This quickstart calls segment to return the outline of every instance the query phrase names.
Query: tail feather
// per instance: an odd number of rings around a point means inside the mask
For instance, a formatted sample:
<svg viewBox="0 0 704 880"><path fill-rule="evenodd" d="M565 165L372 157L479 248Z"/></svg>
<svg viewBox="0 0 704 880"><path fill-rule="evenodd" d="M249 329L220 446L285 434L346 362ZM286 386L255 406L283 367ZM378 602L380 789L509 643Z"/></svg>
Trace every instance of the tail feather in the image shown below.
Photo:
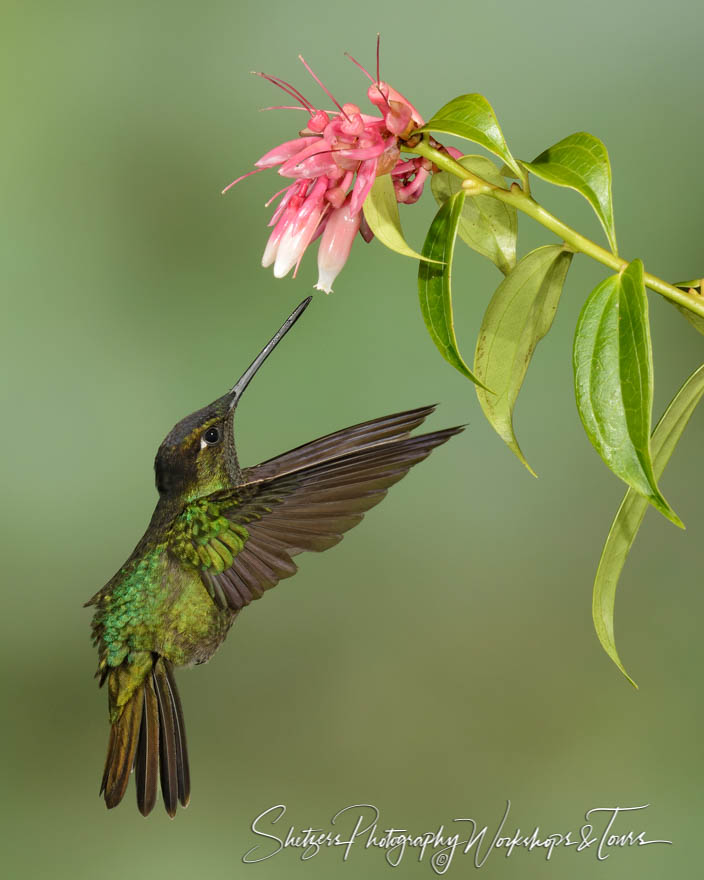
<svg viewBox="0 0 704 880"><path fill-rule="evenodd" d="M121 803L126 791L131 771L134 766L138 809L146 817L156 805L158 778L161 783L162 796L167 813L173 818L179 801L185 808L190 800L190 775L182 707L169 662L155 654L151 670L126 703L118 719L112 724L105 767L100 790L109 809ZM110 675L117 675L119 671L115 670Z"/></svg>
<svg viewBox="0 0 704 880"><path fill-rule="evenodd" d="M101 797L106 789L109 774L112 763L112 759L116 737L115 726L111 725L110 734L106 759L99 794Z"/></svg>
<svg viewBox="0 0 704 880"><path fill-rule="evenodd" d="M143 697L141 692L132 697L125 706L119 719L112 727L107 758L100 793L104 794L106 805L111 808L117 805L124 796L134 762L143 710Z"/></svg>
<svg viewBox="0 0 704 880"><path fill-rule="evenodd" d="M187 807L190 800L190 773L187 750L186 734L181 701L173 676L171 665L165 662L166 681L169 689L169 693L173 711L176 752L176 766L179 801L183 807Z"/></svg>
<svg viewBox="0 0 704 880"><path fill-rule="evenodd" d="M155 806L157 798L157 783L159 767L159 713L157 699L150 674L144 681L144 706L138 744L135 761L135 776L138 808L142 815L147 816Z"/></svg>
<svg viewBox="0 0 704 880"><path fill-rule="evenodd" d="M155 663L153 677L159 709L159 756L162 796L167 813L172 817L176 814L177 802L176 743L174 724L174 714L162 659Z"/></svg>

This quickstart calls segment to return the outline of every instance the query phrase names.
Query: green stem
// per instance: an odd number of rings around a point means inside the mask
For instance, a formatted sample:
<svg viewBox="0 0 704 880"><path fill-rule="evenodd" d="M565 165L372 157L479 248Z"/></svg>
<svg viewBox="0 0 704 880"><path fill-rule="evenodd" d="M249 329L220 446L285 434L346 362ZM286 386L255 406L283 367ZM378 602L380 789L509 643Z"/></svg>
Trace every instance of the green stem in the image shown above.
<svg viewBox="0 0 704 880"><path fill-rule="evenodd" d="M487 194L520 210L553 232L575 251L583 253L615 271L623 271L628 265L628 261L621 258L582 235L550 213L515 183L507 190L489 183L466 169L445 152L435 149L424 138L414 146L405 145L404 150L420 155L430 160L439 168L467 182L468 194ZM704 298L680 289L649 273L645 273L644 278L646 286L679 306L704 317Z"/></svg>

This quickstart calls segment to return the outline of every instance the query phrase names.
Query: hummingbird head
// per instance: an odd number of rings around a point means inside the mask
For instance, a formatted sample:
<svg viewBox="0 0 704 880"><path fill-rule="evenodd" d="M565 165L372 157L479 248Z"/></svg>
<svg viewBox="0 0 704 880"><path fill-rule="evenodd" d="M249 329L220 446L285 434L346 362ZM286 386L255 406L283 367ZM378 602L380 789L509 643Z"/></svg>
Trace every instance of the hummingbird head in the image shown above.
<svg viewBox="0 0 704 880"><path fill-rule="evenodd" d="M258 369L307 307L313 298L309 297L296 308L231 389L212 403L180 420L165 438L158 450L155 461L156 486L162 498L175 497L191 500L227 487L237 480L240 474L233 434L233 413L244 391Z"/></svg>

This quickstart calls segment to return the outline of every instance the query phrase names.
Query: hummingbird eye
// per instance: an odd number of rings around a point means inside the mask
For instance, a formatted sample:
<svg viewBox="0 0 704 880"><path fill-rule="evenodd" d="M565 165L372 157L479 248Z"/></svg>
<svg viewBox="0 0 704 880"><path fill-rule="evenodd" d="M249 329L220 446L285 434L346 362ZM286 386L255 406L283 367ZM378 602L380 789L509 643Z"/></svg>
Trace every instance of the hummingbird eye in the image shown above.
<svg viewBox="0 0 704 880"><path fill-rule="evenodd" d="M219 428L215 427L211 427L204 432L202 439L206 445L215 445L221 440Z"/></svg>

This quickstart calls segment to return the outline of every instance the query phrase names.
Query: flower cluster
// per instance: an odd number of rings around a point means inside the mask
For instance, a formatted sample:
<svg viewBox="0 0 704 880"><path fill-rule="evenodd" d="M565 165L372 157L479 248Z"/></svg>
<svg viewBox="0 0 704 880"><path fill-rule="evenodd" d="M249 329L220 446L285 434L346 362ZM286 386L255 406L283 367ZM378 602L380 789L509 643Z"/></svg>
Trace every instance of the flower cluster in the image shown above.
<svg viewBox="0 0 704 880"><path fill-rule="evenodd" d="M297 137L270 150L255 163L256 169L233 182L225 191L247 176L277 166L280 176L294 180L273 197L268 204L280 199L269 224L273 228L262 258L262 266L272 266L276 278L284 277L293 267L295 275L306 248L319 237L317 289L330 293L335 279L347 260L357 231L368 241L374 236L364 220L363 204L377 176L390 173L398 202L409 204L419 199L431 166L428 161L420 157L401 159L401 142L424 122L411 103L386 83L364 71L372 82L367 92L368 99L380 115L363 113L355 103L338 104L302 58L303 63L337 108L337 113L317 108L292 86L276 77L259 74L281 88L298 103L294 106L271 108L300 110L308 113L307 124Z"/></svg>

